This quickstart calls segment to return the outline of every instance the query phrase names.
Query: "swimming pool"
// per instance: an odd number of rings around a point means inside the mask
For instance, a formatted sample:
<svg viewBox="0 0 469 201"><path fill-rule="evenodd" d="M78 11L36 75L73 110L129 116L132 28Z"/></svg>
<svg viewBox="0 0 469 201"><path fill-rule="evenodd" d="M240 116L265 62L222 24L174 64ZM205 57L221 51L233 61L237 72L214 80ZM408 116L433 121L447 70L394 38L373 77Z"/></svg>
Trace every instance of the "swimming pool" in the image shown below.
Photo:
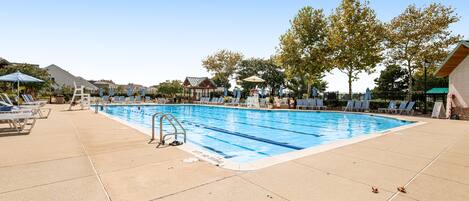
<svg viewBox="0 0 469 201"><path fill-rule="evenodd" d="M180 121L186 130L188 143L235 163L244 163L268 157L329 143L334 141L383 131L412 123L391 118L361 114L334 112L312 112L290 111L255 110L197 105L155 105L145 106L108 106L104 112L111 116L116 117L138 127L151 128L151 116L157 112L171 113ZM169 129L171 127L163 127Z"/></svg>

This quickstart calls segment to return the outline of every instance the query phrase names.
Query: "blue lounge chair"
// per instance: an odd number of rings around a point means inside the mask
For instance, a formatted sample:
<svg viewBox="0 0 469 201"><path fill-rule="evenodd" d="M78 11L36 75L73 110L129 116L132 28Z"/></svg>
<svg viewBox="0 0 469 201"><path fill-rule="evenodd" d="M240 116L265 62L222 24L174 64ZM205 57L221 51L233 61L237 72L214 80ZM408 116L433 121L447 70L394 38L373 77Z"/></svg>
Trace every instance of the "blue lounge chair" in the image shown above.
<svg viewBox="0 0 469 201"><path fill-rule="evenodd" d="M400 109L396 110L396 113L402 114L404 113L408 115L413 115L414 110L413 109L413 108L415 104L415 103L416 102L412 101L410 102L409 102L405 108L406 109Z"/></svg>
<svg viewBox="0 0 469 201"><path fill-rule="evenodd" d="M316 103L316 99L307 99L307 108L310 108L314 110L315 109L316 109L317 104Z"/></svg>
<svg viewBox="0 0 469 201"><path fill-rule="evenodd" d="M356 111L360 111L362 106L362 101L357 101L359 100L355 101L354 102L353 110Z"/></svg>
<svg viewBox="0 0 469 201"><path fill-rule="evenodd" d="M396 113L396 114L401 111L404 110L405 110L406 107L408 103L408 101L401 101L399 107L394 109L389 110L390 113Z"/></svg>
<svg viewBox="0 0 469 201"><path fill-rule="evenodd" d="M322 109L326 110L324 109L327 109L327 106L324 106L324 104L323 99L316 99L316 108L320 110Z"/></svg>
<svg viewBox="0 0 469 201"><path fill-rule="evenodd" d="M384 112L386 113L393 109L396 109L396 101L392 100L393 101L390 101L387 108L378 108L378 112Z"/></svg>

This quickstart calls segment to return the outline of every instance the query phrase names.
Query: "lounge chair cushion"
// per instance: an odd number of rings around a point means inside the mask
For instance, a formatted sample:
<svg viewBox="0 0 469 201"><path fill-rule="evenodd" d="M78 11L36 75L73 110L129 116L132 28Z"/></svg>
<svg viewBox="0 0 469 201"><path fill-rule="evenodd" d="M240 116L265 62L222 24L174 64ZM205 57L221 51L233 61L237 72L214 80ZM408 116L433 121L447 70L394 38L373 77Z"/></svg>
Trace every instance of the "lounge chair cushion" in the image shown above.
<svg viewBox="0 0 469 201"><path fill-rule="evenodd" d="M14 106L0 106L0 111L11 111L13 107Z"/></svg>

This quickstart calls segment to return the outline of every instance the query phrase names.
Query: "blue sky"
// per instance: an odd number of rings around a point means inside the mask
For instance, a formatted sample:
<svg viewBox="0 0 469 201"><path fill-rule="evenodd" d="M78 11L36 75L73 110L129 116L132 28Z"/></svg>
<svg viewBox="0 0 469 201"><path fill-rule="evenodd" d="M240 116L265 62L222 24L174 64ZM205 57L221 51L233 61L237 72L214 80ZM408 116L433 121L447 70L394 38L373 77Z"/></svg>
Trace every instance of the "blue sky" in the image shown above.
<svg viewBox="0 0 469 201"><path fill-rule="evenodd" d="M131 82L147 85L152 85L168 79L182 79L186 76L206 76L210 75L201 67L201 60L206 56L224 48L241 52L247 57L268 57L275 53L279 36L288 29L290 20L301 7L309 5L315 8L322 8L328 13L338 5L339 0L291 1L272 0L204 1L94 1L90 0L76 1L30 1L16 0L6 1L0 0L0 56L10 61L19 62L36 63L43 67L52 64L58 65L72 73L88 79L112 79L116 82L123 84ZM408 4L415 3L418 7L436 1L372 0L369 5L375 9L381 21L388 21L403 11ZM468 3L463 0L437 1L454 7L462 19L451 28L455 33L469 36L469 14L462 8ZM326 79L329 83L329 90L347 91L346 76L334 70ZM364 91L367 87L372 86L376 73L372 75L362 75L360 80L354 83L354 91Z"/></svg>

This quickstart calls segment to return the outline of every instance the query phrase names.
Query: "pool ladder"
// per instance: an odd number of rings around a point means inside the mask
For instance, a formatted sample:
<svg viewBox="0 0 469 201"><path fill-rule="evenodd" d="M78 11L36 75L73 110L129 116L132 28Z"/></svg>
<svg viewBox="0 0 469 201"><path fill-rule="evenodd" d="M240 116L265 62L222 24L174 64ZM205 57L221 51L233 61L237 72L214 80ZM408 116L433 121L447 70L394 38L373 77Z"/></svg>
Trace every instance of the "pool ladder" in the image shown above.
<svg viewBox="0 0 469 201"><path fill-rule="evenodd" d="M179 121L172 114L168 113L156 112L158 113L153 114L152 117L152 136L149 142L148 141L149 144L155 140L155 121L159 116L159 128L160 134L158 147L160 145L164 145L166 137L170 136L174 136L176 141L178 135L183 135L184 139L184 143L186 143L186 131L185 129ZM175 132L164 134L163 131L163 122L166 121L173 127L174 131Z"/></svg>

